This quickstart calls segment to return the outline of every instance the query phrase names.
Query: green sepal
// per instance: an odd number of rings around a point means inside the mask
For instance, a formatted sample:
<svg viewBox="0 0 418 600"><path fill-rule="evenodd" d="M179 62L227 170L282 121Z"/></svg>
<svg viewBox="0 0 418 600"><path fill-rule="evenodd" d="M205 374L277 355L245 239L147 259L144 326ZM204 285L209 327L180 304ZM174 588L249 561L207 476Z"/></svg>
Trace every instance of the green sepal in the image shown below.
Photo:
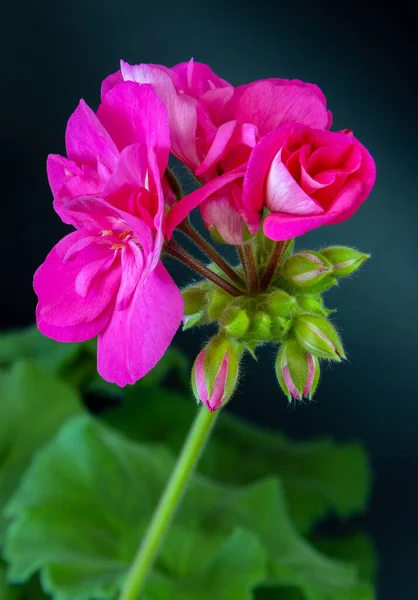
<svg viewBox="0 0 418 600"><path fill-rule="evenodd" d="M296 318L293 330L299 342L306 351L316 356L337 361L346 358L342 343L337 332L333 326L328 320L321 316L306 313L302 313Z"/></svg>

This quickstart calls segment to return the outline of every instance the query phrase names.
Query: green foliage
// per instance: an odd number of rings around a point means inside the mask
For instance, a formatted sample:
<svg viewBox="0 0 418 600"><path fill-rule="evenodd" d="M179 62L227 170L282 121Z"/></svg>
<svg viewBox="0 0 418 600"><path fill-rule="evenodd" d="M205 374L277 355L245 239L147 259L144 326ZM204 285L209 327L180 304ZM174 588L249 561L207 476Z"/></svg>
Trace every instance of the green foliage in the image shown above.
<svg viewBox="0 0 418 600"><path fill-rule="evenodd" d="M0 513L11 495L18 485L25 470L38 449L52 438L69 417L80 412L81 408L77 394L66 384L56 379L40 366L30 362L17 362L0 382ZM3 540L6 523L0 515L0 546Z"/></svg>
<svg viewBox="0 0 418 600"><path fill-rule="evenodd" d="M283 436L248 424L230 414L221 414L199 467L200 472L223 482L241 484L248 483L272 474L279 476L284 486L293 521L299 530L307 531L315 521L330 513L345 518L364 509L369 495L369 469L365 453L358 444L338 445L329 440L304 443L290 441ZM177 454L196 411L194 403L185 400L182 395L167 391L159 391L158 396L153 391L134 387L128 391L126 400L122 406L107 413L106 419L131 439L165 443Z"/></svg>
<svg viewBox="0 0 418 600"><path fill-rule="evenodd" d="M0 548L7 529L7 540L4 555L9 563L8 578L17 585L6 583L5 568L0 564L0 600L44 600L49 598L39 585L38 574L54 600L114 600L197 410L189 392L175 392L163 386L166 381L185 387L189 372L189 362L179 351L170 349L154 370L138 384L121 389L100 379L96 372L95 342L64 345L45 339L32 328L0 337L0 363L6 369L0 373L0 512L8 501L5 515L0 518ZM241 421L230 414L221 414L211 440L163 545L144 592L144 600L274 600L372 600L375 559L369 541L363 535L329 540L312 536L314 524L331 513L344 519L364 509L369 493L368 463L362 448L354 444L338 445L329 440L300 443ZM99 421L89 416L80 406L79 395L90 391L117 399L121 405L106 412Z"/></svg>

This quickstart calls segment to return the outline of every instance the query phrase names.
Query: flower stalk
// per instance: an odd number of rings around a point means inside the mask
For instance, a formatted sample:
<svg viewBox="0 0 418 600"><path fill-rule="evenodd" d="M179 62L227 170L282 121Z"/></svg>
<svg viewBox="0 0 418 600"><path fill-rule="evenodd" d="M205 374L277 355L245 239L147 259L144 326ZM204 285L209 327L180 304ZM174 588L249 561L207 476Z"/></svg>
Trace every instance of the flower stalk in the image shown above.
<svg viewBox="0 0 418 600"><path fill-rule="evenodd" d="M175 241L171 240L165 247L165 251L170 255L214 283L232 296L239 296L243 292L229 282L221 277L195 258L185 250Z"/></svg>
<svg viewBox="0 0 418 600"><path fill-rule="evenodd" d="M219 411L211 412L203 405L191 428L175 467L153 516L121 591L119 600L137 600L144 586L148 574L153 564L166 532L181 501L186 486L200 457L209 437Z"/></svg>
<svg viewBox="0 0 418 600"><path fill-rule="evenodd" d="M258 292L260 288L259 283L258 268L253 251L252 247L250 242L246 242L238 246L237 247L238 254L242 264L243 268L248 291L249 294L253 294Z"/></svg>

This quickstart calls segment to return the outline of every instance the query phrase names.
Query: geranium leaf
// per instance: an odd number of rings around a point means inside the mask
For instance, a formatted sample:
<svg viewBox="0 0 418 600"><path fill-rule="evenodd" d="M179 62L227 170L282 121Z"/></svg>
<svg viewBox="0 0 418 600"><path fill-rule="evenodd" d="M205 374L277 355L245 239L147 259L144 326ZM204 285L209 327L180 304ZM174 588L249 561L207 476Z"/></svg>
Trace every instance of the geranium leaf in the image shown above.
<svg viewBox="0 0 418 600"><path fill-rule="evenodd" d="M81 406L78 396L69 386L54 377L38 365L30 362L18 362L0 381L0 545L3 540L6 523L1 513L10 496L18 485L23 474L36 452L53 437L64 422L71 416L81 412Z"/></svg>

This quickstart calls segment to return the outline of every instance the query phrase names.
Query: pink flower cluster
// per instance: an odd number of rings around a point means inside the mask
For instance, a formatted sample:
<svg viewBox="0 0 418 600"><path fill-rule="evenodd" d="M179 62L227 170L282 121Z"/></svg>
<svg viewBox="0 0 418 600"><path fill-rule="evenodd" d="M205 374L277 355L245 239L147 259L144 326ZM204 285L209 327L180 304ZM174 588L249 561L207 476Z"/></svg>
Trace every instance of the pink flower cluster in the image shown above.
<svg viewBox="0 0 418 600"><path fill-rule="evenodd" d="M48 177L54 197L54 208L64 222L76 228L55 246L34 276L34 287L38 296L37 323L43 334L63 342L82 341L98 336L98 369L103 378L121 386L137 381L157 363L169 345L181 321L183 310L181 293L160 261L163 248L177 226L199 205L206 225L230 244L241 244L246 232L256 233L263 222L264 234L275 241L289 239L324 224L338 223L350 217L367 197L375 181L375 161L350 131L330 132L331 116L319 87L296 80L269 79L235 87L213 73L209 66L191 61L171 68L144 64L132 66L122 61L120 70L103 81L102 102L96 114L82 101L68 121L66 136L67 158L51 154L48 159ZM178 201L165 176L170 152L186 165L203 185ZM269 215L261 221L266 208Z"/></svg>

